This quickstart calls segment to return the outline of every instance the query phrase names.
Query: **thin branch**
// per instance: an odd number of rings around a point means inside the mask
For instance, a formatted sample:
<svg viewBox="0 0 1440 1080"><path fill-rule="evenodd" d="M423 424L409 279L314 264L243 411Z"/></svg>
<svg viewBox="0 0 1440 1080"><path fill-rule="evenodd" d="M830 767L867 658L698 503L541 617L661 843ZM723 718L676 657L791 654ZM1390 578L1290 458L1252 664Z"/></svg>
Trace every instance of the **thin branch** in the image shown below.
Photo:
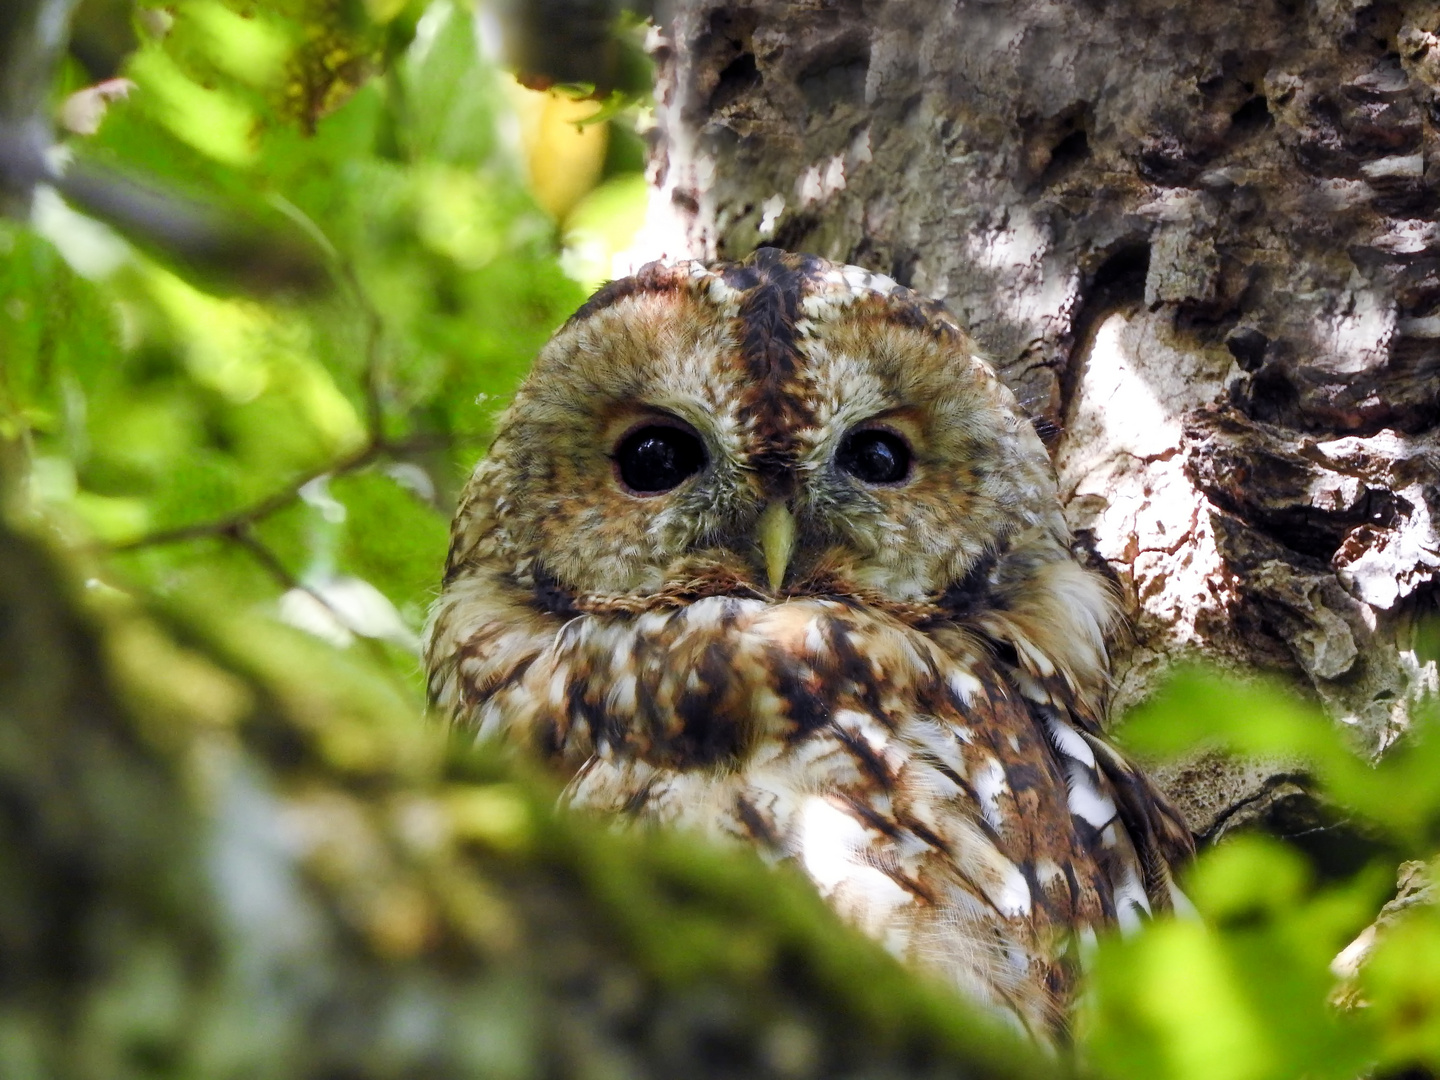
<svg viewBox="0 0 1440 1080"><path fill-rule="evenodd" d="M118 553L209 538L230 538L291 505L306 485L322 477L354 472L383 457L396 456L451 446L462 440L448 436L422 436L397 442L372 441L358 451L297 477L280 490L247 507L220 518L157 531L134 539L104 546L103 550Z"/></svg>
<svg viewBox="0 0 1440 1080"><path fill-rule="evenodd" d="M87 159L83 142L64 169L52 179L55 187L70 204L89 216L105 222L136 246L153 255L176 262L189 275L262 294L274 292L305 293L318 291L329 281L321 254L312 239L291 228L263 222L239 207L185 197L152 178Z"/></svg>
<svg viewBox="0 0 1440 1080"><path fill-rule="evenodd" d="M107 546L111 552L121 552L206 538L229 537L289 506L299 495L301 489L322 476L350 472L362 467L378 457L379 449L373 442L357 452L297 478L284 488L248 507L218 519L158 531L142 537Z"/></svg>
<svg viewBox="0 0 1440 1080"><path fill-rule="evenodd" d="M340 627L350 634L371 656L402 693L408 693L409 688L379 641L354 625L327 597L291 574L274 552L254 535L250 525L244 525L221 534L221 538L246 550L286 591L299 591L313 599L327 611Z"/></svg>
<svg viewBox="0 0 1440 1080"><path fill-rule="evenodd" d="M366 425L372 439L379 442L385 438L384 428L383 387L385 372L383 353L384 320L361 282L353 264L342 256L317 223L299 207L280 196L272 196L272 203L322 246L329 257L334 273L351 295L352 299L363 315L366 325L363 369L361 374L362 390L366 407Z"/></svg>
<svg viewBox="0 0 1440 1080"><path fill-rule="evenodd" d="M302 592L318 603L327 611L340 627L357 638L365 637L328 598L293 575L274 552L253 534L251 525L246 524L222 533L221 538L246 550L285 590Z"/></svg>
<svg viewBox="0 0 1440 1080"><path fill-rule="evenodd" d="M364 637L327 598L317 590L305 584L291 573L273 551L255 536L249 524L223 532L221 538L244 549L287 591L299 591L310 597L325 609L341 628L358 638Z"/></svg>
<svg viewBox="0 0 1440 1080"><path fill-rule="evenodd" d="M254 536L249 524L228 529L219 534L220 538L235 544L250 553L277 581L285 589L305 592L329 611L341 625L349 629L340 613L321 594L305 585L288 570L270 548Z"/></svg>

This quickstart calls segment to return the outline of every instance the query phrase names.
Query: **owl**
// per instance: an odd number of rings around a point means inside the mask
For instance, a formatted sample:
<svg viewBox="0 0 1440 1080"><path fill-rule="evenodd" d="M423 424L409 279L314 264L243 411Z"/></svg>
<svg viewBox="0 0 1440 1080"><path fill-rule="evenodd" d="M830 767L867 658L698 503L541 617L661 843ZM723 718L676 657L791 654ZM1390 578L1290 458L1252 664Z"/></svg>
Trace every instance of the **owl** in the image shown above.
<svg viewBox="0 0 1440 1080"><path fill-rule="evenodd" d="M1157 789L1107 742L1102 729L1113 605L1104 583L1075 560L1046 448L1009 392L946 309L871 271L764 248L743 261L654 263L597 291L544 347L467 486L455 517L443 587L426 635L431 699L465 731L528 748L563 771L567 803L632 823L680 827L755 845L768 859L793 863L843 917L1044 1042L1064 1041L1080 953L1098 930L1184 905L1171 873L1192 851L1191 833Z"/></svg>

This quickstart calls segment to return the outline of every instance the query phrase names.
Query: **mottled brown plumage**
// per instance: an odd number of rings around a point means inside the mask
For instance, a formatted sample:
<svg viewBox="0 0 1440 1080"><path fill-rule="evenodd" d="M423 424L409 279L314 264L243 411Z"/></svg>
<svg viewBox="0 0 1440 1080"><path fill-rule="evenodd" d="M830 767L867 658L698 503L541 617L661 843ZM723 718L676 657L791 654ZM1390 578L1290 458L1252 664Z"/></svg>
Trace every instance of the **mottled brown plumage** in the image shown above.
<svg viewBox="0 0 1440 1080"><path fill-rule="evenodd" d="M455 519L450 557L426 644L432 698L465 729L531 747L567 774L569 802L628 820L677 825L754 843L771 858L794 860L840 912L906 958L937 971L1043 1040L1062 1036L1076 968L1076 944L1111 923L1126 927L1177 902L1170 869L1190 854L1190 833L1154 787L1104 740L1100 724L1108 672L1103 638L1112 615L1103 585L1073 559L1046 450L1016 404L945 309L862 269L764 249L742 263L653 265L596 293L545 347L468 486Z"/></svg>

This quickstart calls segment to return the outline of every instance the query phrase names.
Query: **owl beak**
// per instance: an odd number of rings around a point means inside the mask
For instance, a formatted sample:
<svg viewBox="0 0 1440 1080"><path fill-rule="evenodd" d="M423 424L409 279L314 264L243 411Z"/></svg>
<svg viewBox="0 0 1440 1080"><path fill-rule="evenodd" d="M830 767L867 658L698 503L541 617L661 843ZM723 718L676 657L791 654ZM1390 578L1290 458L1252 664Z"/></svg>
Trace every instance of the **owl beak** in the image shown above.
<svg viewBox="0 0 1440 1080"><path fill-rule="evenodd" d="M777 592L782 584L794 550L796 537L796 523L793 515L784 502L778 500L770 502L760 517L757 526L758 539L765 563L770 588L772 592Z"/></svg>

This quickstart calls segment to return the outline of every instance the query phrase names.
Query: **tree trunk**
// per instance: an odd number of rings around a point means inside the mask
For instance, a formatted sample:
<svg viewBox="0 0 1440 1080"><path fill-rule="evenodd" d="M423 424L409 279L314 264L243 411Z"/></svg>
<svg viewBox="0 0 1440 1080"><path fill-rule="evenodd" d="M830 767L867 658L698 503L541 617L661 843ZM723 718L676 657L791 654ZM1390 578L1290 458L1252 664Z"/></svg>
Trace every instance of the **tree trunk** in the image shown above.
<svg viewBox="0 0 1440 1080"><path fill-rule="evenodd" d="M951 306L1052 436L1051 442L1071 526L1119 584L1134 633L1115 644L1117 711L1147 696L1167 666L1182 658L1292 672L1375 753L1405 730L1416 695L1435 688L1436 666L1416 626L1435 606L1440 553L1440 226L1436 226L1440 4L1318 0L1311 4L1178 3L1171 0L914 3L679 0L662 41L650 254L734 257L767 243L875 268ZM1173 768L1163 778L1202 836L1279 809L1295 793L1291 767L1204 761Z"/></svg>

